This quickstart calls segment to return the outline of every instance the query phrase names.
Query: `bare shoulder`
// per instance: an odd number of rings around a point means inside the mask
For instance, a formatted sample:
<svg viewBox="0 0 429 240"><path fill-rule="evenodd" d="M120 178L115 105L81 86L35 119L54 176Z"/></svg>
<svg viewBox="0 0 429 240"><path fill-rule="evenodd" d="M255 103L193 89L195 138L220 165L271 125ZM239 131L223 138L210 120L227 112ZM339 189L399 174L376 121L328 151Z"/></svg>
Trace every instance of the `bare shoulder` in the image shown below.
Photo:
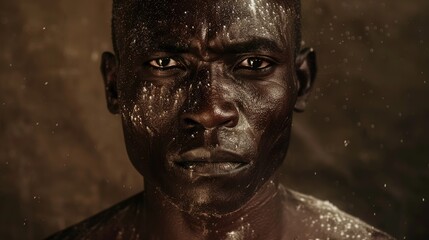
<svg viewBox="0 0 429 240"><path fill-rule="evenodd" d="M140 239L139 233L137 231L135 225L140 219L140 209L142 209L143 199L143 194L140 193L115 205L81 222L65 229L47 238L47 240L56 240L93 239L95 240L100 239L106 240L125 239L135 240Z"/></svg>
<svg viewBox="0 0 429 240"><path fill-rule="evenodd" d="M350 215L340 210L328 201L323 201L307 195L290 190L284 189L285 210L291 220L287 224L290 232L295 232L295 239L318 239L322 240L329 239L349 239L372 240L393 240L394 238L357 218Z"/></svg>

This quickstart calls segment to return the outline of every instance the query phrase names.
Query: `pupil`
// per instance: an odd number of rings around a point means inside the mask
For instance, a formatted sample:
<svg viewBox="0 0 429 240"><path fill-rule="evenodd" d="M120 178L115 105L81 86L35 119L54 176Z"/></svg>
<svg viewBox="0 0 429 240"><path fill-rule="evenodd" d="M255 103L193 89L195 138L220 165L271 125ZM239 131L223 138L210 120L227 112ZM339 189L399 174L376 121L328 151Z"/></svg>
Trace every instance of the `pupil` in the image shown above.
<svg viewBox="0 0 429 240"><path fill-rule="evenodd" d="M250 58L248 61L249 66L253 69L256 69L260 68L262 64L262 60L255 58Z"/></svg>
<svg viewBox="0 0 429 240"><path fill-rule="evenodd" d="M161 58L163 59L158 59L158 65L162 67L168 66L170 62L170 59L168 58Z"/></svg>

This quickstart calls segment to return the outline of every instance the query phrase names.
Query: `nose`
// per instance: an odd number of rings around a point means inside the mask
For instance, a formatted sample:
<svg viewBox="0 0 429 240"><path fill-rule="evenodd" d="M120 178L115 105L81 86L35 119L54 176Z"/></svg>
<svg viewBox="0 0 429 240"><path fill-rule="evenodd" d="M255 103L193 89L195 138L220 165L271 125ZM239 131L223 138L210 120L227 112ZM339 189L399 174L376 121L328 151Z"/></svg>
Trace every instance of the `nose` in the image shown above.
<svg viewBox="0 0 429 240"><path fill-rule="evenodd" d="M232 128L236 126L238 122L239 116L238 111L232 102L221 102L217 101L215 102L211 101L209 102L205 102L203 106L197 110L192 112L184 113L181 117L182 123L185 129L197 128L210 129L218 128L223 127Z"/></svg>
<svg viewBox="0 0 429 240"><path fill-rule="evenodd" d="M237 125L239 117L239 113L236 105L232 99L231 101L232 96L230 87L227 81L221 77L223 74L217 74L212 71L202 70L197 75L196 80L203 82L210 83L209 85L203 86L191 94L193 98L195 105L182 114L181 119L183 125L185 129L196 128L211 129L223 127L232 128Z"/></svg>

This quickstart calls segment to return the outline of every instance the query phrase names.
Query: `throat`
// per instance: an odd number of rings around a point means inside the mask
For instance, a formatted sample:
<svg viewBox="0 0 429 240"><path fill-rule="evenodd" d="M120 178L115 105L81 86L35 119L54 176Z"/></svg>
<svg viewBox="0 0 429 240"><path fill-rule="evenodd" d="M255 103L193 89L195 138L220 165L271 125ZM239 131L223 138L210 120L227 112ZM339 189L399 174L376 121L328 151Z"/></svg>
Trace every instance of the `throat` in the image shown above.
<svg viewBox="0 0 429 240"><path fill-rule="evenodd" d="M146 187L145 201L147 204L145 207L145 223L149 223L148 230L144 235L151 239L150 237L155 237L161 239L222 239L226 240L251 239L257 239L265 235L264 239L278 239L281 232L283 220L283 205L278 183L270 180L260 187L257 193L241 208L234 212L222 215L199 214L183 211L162 193L150 192L152 188ZM168 228L159 226L169 226Z"/></svg>

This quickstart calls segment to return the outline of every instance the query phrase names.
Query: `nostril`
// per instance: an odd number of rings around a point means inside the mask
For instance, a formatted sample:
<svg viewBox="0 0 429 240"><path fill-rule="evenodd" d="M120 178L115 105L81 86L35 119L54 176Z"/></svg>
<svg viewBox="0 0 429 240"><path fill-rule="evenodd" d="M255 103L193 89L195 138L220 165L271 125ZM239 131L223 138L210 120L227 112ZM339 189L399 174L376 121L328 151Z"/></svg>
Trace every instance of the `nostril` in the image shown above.
<svg viewBox="0 0 429 240"><path fill-rule="evenodd" d="M193 112L189 112L185 113L181 116L180 123L184 129L199 128L208 129L224 127L231 128L235 127L238 123L238 113L237 109L228 106L224 106L220 107L216 105L201 109L197 110L199 111Z"/></svg>
<svg viewBox="0 0 429 240"><path fill-rule="evenodd" d="M192 128L197 126L198 125L200 124L196 121L190 118L184 118L183 117L182 122L186 129L187 128Z"/></svg>
<svg viewBox="0 0 429 240"><path fill-rule="evenodd" d="M237 123L237 121L235 120L229 120L227 121L222 125L229 128L235 127Z"/></svg>

